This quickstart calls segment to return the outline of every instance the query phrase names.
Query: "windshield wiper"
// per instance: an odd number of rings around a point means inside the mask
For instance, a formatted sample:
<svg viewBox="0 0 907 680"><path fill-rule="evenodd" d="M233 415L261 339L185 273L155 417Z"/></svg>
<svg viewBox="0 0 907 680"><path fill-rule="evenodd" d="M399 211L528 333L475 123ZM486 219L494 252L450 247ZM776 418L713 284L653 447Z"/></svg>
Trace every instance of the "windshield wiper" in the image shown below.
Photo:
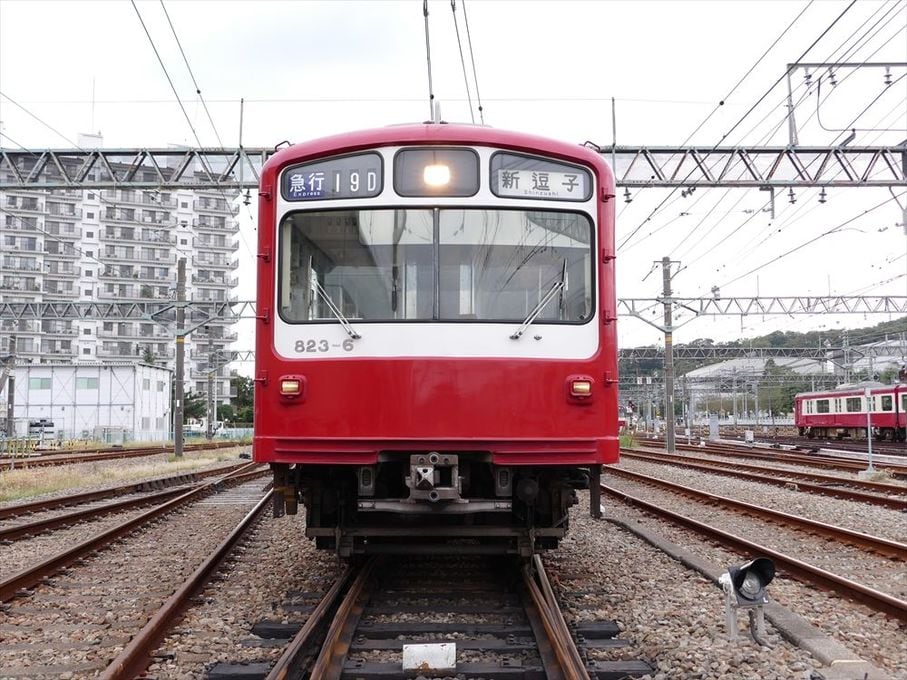
<svg viewBox="0 0 907 680"><path fill-rule="evenodd" d="M360 339L361 335L356 332L342 312L319 282L313 276L312 281L316 291L327 305L330 310L338 320L344 329L352 339Z"/></svg>
<svg viewBox="0 0 907 680"><path fill-rule="evenodd" d="M556 281L524 320L515 332L508 337L514 340L518 340L541 313L554 296L563 289L565 289L567 280L567 263L565 258L560 279Z"/></svg>

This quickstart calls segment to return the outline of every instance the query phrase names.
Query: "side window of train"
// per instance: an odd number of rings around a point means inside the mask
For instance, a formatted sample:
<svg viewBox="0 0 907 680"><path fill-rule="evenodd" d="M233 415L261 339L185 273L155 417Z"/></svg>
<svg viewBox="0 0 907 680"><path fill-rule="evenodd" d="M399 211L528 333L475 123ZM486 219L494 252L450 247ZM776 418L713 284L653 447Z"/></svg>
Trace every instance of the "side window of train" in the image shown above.
<svg viewBox="0 0 907 680"><path fill-rule="evenodd" d="M882 411L893 411L893 399L891 395L886 395L881 397L882 407Z"/></svg>
<svg viewBox="0 0 907 680"><path fill-rule="evenodd" d="M859 412L861 411L861 398L859 397L846 398L846 410L848 413Z"/></svg>
<svg viewBox="0 0 907 680"><path fill-rule="evenodd" d="M907 394L902 394L901 397L901 411L907 412Z"/></svg>
<svg viewBox="0 0 907 680"><path fill-rule="evenodd" d="M816 413L830 413L830 400L826 399L816 400Z"/></svg>

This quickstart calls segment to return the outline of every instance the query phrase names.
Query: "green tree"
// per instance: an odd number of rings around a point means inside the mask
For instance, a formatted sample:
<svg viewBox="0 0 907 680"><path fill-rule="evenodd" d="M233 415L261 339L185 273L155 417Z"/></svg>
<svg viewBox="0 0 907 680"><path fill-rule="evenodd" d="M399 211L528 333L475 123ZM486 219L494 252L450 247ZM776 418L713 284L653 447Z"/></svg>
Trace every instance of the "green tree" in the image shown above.
<svg viewBox="0 0 907 680"><path fill-rule="evenodd" d="M143 363L150 365L154 365L155 361L155 356L150 346L145 345L143 353L142 358Z"/></svg>
<svg viewBox="0 0 907 680"><path fill-rule="evenodd" d="M194 393L190 391L184 395L183 412L183 422L185 423L192 419L200 420L206 416L207 410L207 398L203 395Z"/></svg>
<svg viewBox="0 0 907 680"><path fill-rule="evenodd" d="M238 423L249 424L253 423L254 415L254 381L249 377L237 375L231 376L231 389L236 393L236 397L231 400L234 413L234 420Z"/></svg>

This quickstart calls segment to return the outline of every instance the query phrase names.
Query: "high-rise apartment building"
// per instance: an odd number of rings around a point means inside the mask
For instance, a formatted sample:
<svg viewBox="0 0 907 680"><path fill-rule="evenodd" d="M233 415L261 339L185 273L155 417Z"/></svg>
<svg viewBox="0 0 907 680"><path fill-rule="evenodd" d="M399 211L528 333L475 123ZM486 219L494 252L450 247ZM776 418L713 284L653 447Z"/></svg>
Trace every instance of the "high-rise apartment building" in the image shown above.
<svg viewBox="0 0 907 680"><path fill-rule="evenodd" d="M222 301L237 299L230 294L237 285L238 228L231 200L236 195L218 190L42 190L0 191L0 301L16 302L119 301L175 300L178 259L185 258L187 300ZM135 361L175 367L174 329L151 321L90 320L0 321L0 337L5 351L10 335L16 335L16 360L37 363L116 362ZM229 322L216 321L193 332L187 341L185 389L200 394L207 394L208 351L227 350L236 337ZM218 403L226 403L230 396L228 367L218 369L214 383Z"/></svg>

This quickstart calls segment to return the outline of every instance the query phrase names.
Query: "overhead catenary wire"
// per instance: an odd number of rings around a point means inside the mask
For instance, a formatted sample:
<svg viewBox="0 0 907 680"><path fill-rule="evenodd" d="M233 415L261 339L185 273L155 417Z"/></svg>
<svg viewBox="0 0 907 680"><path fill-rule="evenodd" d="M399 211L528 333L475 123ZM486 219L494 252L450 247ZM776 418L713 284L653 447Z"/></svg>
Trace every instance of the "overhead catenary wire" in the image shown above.
<svg viewBox="0 0 907 680"><path fill-rule="evenodd" d="M464 22L466 30L468 47L470 55L471 64L476 94L477 106L481 124L485 125L484 116L484 110L479 89L478 78L473 47L471 37L466 4L466 0L462 0Z"/></svg>
<svg viewBox="0 0 907 680"><path fill-rule="evenodd" d="M454 25L461 64L466 91L470 117L473 124L475 123L475 118L473 108L471 92L463 50L456 13L456 0L450 0L452 17Z"/></svg>
<svg viewBox="0 0 907 680"><path fill-rule="evenodd" d="M849 38L835 51L842 50L844 51L844 56L837 59L846 58L851 54L854 54L859 49L868 44L869 39L877 35L891 20L889 16L891 12L891 8L876 21L862 36L856 37L855 43L849 48L845 49L846 44L849 40L854 38L864 26L870 22L874 16L880 12L882 8L879 8L875 13L865 20L861 26L853 32L851 34ZM679 273L689 268L694 263L702 259L711 253L711 249L703 252L692 262L687 263L677 272ZM740 225L735 229L731 233L727 238L737 233L740 229L751 221L751 219L758 213L754 213ZM717 223L711 227L706 234L697 241L697 246L711 233L720 225ZM768 134L769 137L773 136L785 122L783 118ZM889 38L870 55L863 62L867 61L892 40ZM783 223L781 227L769 233L775 233L791 222L795 218L796 214L788 219L786 223ZM744 248L745 256L752 256L753 250L748 246ZM809 92L807 91L797 102L795 108L802 103ZM806 206L802 201L796 212L800 212ZM841 82L854 73L850 72L841 80ZM879 28L879 24L886 19L889 20ZM831 60L835 59L834 52L827 60ZM843 170L838 170L835 174L835 176L839 175ZM766 236L759 244L764 243L768 236ZM727 191L719 201L720 202L727 195ZM816 206L813 206L810 210L814 210ZM659 228L653 231L658 231L662 228ZM798 87L798 88L802 86L802 82ZM736 261L737 257L732 258ZM864 111L868 110L868 106ZM697 227L701 226L701 222ZM689 251L691 248L687 247ZM868 39L867 37L871 33Z"/></svg>
<svg viewBox="0 0 907 680"><path fill-rule="evenodd" d="M216 126L195 77L175 28L165 5L164 0L160 0L161 7L164 13L185 65L192 81L193 85L205 111L212 129L218 142L219 146L223 149L224 145L221 139Z"/></svg>
<svg viewBox="0 0 907 680"><path fill-rule="evenodd" d="M196 129L189 116L166 66L162 59L155 43L134 0L130 0L131 3L160 66L197 144L199 148L203 147ZM200 157L200 161L204 170L215 184L225 203L225 207L232 213L231 201L227 197L225 192L214 173L205 161L204 157ZM239 234L243 245L251 258L255 256L240 229Z"/></svg>
<svg viewBox="0 0 907 680"><path fill-rule="evenodd" d="M423 6L424 26L426 49L427 72L428 76L429 101L430 111L429 120L433 120L435 116L434 98L432 74L431 59L430 37L429 30L429 17L428 0L423 0Z"/></svg>
<svg viewBox="0 0 907 680"><path fill-rule="evenodd" d="M803 14L812 4L813 0L810 1L804 9L795 17L775 40L771 44L759 58L752 68L751 67L732 89L719 103L719 108L727 100L753 70L764 60L767 55L792 27ZM666 198L662 200L656 208L618 245L618 250L622 249L635 235L658 211L677 191L676 188L670 192ZM780 78L757 103L751 107L737 123L722 138L716 146L717 147L739 124L744 119L749 115L752 111L764 98L780 82ZM850 4L820 36L813 42L814 46L848 10L852 7L856 0L852 0ZM687 138L687 142L714 114L718 107L715 108L707 117L705 121ZM812 44L804 53L805 54L812 48Z"/></svg>

